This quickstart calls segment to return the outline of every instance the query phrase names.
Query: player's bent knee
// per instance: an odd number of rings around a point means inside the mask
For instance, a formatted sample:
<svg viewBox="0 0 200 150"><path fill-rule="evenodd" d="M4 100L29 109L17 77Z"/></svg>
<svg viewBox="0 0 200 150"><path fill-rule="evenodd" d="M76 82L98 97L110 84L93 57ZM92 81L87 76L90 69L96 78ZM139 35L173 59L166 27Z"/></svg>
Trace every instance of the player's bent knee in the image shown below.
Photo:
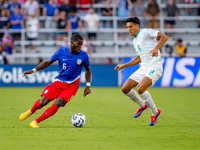
<svg viewBox="0 0 200 150"><path fill-rule="evenodd" d="M140 87L137 87L137 90L139 94L141 94L145 92L145 90Z"/></svg>
<svg viewBox="0 0 200 150"><path fill-rule="evenodd" d="M66 103L65 99L61 97L60 97L53 103L59 107L64 107Z"/></svg>
<svg viewBox="0 0 200 150"><path fill-rule="evenodd" d="M124 94L126 94L130 92L130 89L129 89L122 87L121 89Z"/></svg>
<svg viewBox="0 0 200 150"><path fill-rule="evenodd" d="M42 97L39 103L40 103L40 106L44 106L48 104L51 100L48 98L44 96L45 97Z"/></svg>

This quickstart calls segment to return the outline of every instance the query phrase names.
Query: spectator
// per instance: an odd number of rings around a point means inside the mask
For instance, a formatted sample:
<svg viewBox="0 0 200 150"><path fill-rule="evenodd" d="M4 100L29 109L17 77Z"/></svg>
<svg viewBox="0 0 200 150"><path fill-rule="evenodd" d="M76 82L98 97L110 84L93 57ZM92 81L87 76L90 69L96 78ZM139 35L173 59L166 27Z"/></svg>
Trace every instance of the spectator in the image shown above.
<svg viewBox="0 0 200 150"><path fill-rule="evenodd" d="M4 0L0 0L0 13L3 8L4 10Z"/></svg>
<svg viewBox="0 0 200 150"><path fill-rule="evenodd" d="M103 4L103 0L94 0L94 4L98 5ZM98 7L94 9L96 13L99 13L97 14L101 13L101 8Z"/></svg>
<svg viewBox="0 0 200 150"><path fill-rule="evenodd" d="M14 14L14 8L17 7L18 7L20 12L21 12L21 6L19 2L18 4L18 0L12 0L12 1L9 6L10 14L12 15L13 12Z"/></svg>
<svg viewBox="0 0 200 150"><path fill-rule="evenodd" d="M21 14L18 6L17 5L14 9L14 13L11 14L11 19L10 17L11 24L11 26L12 24L11 29L22 29L23 15ZM13 36L15 40L21 40L21 32L17 32L19 33L14 33Z"/></svg>
<svg viewBox="0 0 200 150"><path fill-rule="evenodd" d="M6 57L8 64L10 62L11 58L12 50L16 47L14 45L14 41L8 30L6 30L3 37L1 38L1 42L3 50L6 52Z"/></svg>
<svg viewBox="0 0 200 150"><path fill-rule="evenodd" d="M54 0L49 0L49 1L44 3L43 11L43 15L45 22L45 28L56 28L56 23L54 19L53 21L53 17L58 15L58 7L57 3L54 2ZM50 41L51 40L53 39L53 34L51 33L49 34L47 34Z"/></svg>
<svg viewBox="0 0 200 150"><path fill-rule="evenodd" d="M187 52L187 47L188 46L184 45L183 46L182 39L178 39L177 42L175 53L176 56L179 57L185 57Z"/></svg>
<svg viewBox="0 0 200 150"><path fill-rule="evenodd" d="M158 15L159 17L159 12L160 12L158 4L157 5L156 0L150 0L150 3L149 3L146 11L148 16L149 16L150 19L149 24L149 28L159 28L159 21L157 19Z"/></svg>
<svg viewBox="0 0 200 150"><path fill-rule="evenodd" d="M200 0L196 0L198 7L197 11L198 9L198 16L200 17ZM200 19L198 21L198 28L200 28Z"/></svg>
<svg viewBox="0 0 200 150"><path fill-rule="evenodd" d="M9 2L8 0L0 0L0 12L1 14L1 10L5 9L6 13L7 16L10 17Z"/></svg>
<svg viewBox="0 0 200 150"><path fill-rule="evenodd" d="M168 3L165 9L167 15L165 16L164 17L166 20L166 16L169 17L175 17L175 15L177 20L179 17L179 10L175 3L174 4L174 0L168 0ZM167 20L167 28L171 29L174 28L175 22L175 20L171 19L173 20ZM171 32L166 34L170 37L168 38L171 38L173 37L173 33ZM176 15L177 13L177 17Z"/></svg>
<svg viewBox="0 0 200 150"><path fill-rule="evenodd" d="M106 58L106 64L113 64L113 62L111 58L109 57L110 58Z"/></svg>
<svg viewBox="0 0 200 150"><path fill-rule="evenodd" d="M89 7L93 7L94 1L95 0L77 0L77 2L80 6L79 11L78 13L82 16L84 16L88 13Z"/></svg>
<svg viewBox="0 0 200 150"><path fill-rule="evenodd" d="M66 17L70 11L71 7L70 3L69 5L69 0L63 0L63 4L59 7L59 12L64 11L66 12Z"/></svg>
<svg viewBox="0 0 200 150"><path fill-rule="evenodd" d="M188 16L191 16L192 14L192 6L191 8L187 8L186 6L186 12ZM185 4L189 5L194 3L194 0L184 0Z"/></svg>
<svg viewBox="0 0 200 150"><path fill-rule="evenodd" d="M63 43L62 43L61 47L69 47L70 45L69 44L68 37L64 37L63 39Z"/></svg>
<svg viewBox="0 0 200 150"><path fill-rule="evenodd" d="M143 4L142 0L136 0L136 1L133 5L131 13L133 14L130 14L134 17L136 17L143 18L145 21L146 17L146 9L144 3ZM144 22L141 18L140 21L141 19L140 23L140 27L143 28L143 24Z"/></svg>
<svg viewBox="0 0 200 150"><path fill-rule="evenodd" d="M70 24L69 22L68 24L66 17L66 13L65 11L61 11L59 15L60 16L55 17L55 19L57 22L57 29L61 30L61 29L65 31L59 31L57 34L57 42L58 40L57 49L61 48L60 47L60 43L58 42L63 41L63 38L66 37L66 33L64 33L68 31L68 29L71 29Z"/></svg>
<svg viewBox="0 0 200 150"><path fill-rule="evenodd" d="M103 2L103 0L94 0L94 3L97 4L102 4Z"/></svg>
<svg viewBox="0 0 200 150"><path fill-rule="evenodd" d="M91 56L92 50L89 43L86 39L87 38L83 37L83 44L81 50L82 50L87 53L90 58Z"/></svg>
<svg viewBox="0 0 200 150"><path fill-rule="evenodd" d="M89 13L85 15L84 20L85 22L86 32L88 32L88 39L91 40L96 40L96 36L98 31L99 31L99 16L95 13L93 8L91 8L87 11L89 11Z"/></svg>
<svg viewBox="0 0 200 150"><path fill-rule="evenodd" d="M32 42L35 41L38 36L40 26L39 21L37 17L35 17L35 13L33 12L29 14L31 15L30 16L26 22L26 31L28 39L31 41L31 43L30 47L32 52L36 52L35 47L35 46Z"/></svg>
<svg viewBox="0 0 200 150"><path fill-rule="evenodd" d="M103 16L112 16L112 11L111 0L105 0L105 7L101 9L102 15ZM103 20L103 28L106 28L106 23L109 22L110 24L111 29L113 27L113 23L114 22L110 21Z"/></svg>
<svg viewBox="0 0 200 150"><path fill-rule="evenodd" d="M9 8L10 2L9 0L4 0L3 7L10 12Z"/></svg>
<svg viewBox="0 0 200 150"><path fill-rule="evenodd" d="M131 0L132 3L135 3L137 1L135 0Z"/></svg>
<svg viewBox="0 0 200 150"><path fill-rule="evenodd" d="M72 30L75 30L79 29L80 31L81 32L82 32L82 28L83 24L82 26L82 20L80 18L79 14L77 14L73 8L72 8L69 13L68 18L68 22L72 24L71 25ZM74 33L76 33L73 31L71 32ZM77 30L76 32L77 33Z"/></svg>
<svg viewBox="0 0 200 150"><path fill-rule="evenodd" d="M43 61L42 57L38 57L37 60L37 64L39 64L43 62Z"/></svg>
<svg viewBox="0 0 200 150"><path fill-rule="evenodd" d="M76 8L76 6L77 0L70 0L70 2L69 2L71 6Z"/></svg>
<svg viewBox="0 0 200 150"><path fill-rule="evenodd" d="M41 5L45 3L46 2L48 2L48 0L38 0L39 5ZM24 0L26 1L28 0Z"/></svg>
<svg viewBox="0 0 200 150"><path fill-rule="evenodd" d="M27 0L24 5L24 18L26 19L30 14L30 13L34 12L38 18L40 15L39 5L38 2L35 0Z"/></svg>
<svg viewBox="0 0 200 150"><path fill-rule="evenodd" d="M130 13L129 12L129 6L133 5L131 4L133 3L129 0L116 0L116 2L115 2L118 6L118 17L125 17L123 18L127 17L126 18L128 17ZM119 28L126 28L126 24L124 20L120 20L119 22L118 20ZM119 31L118 35L120 40L122 39L121 34ZM128 41L128 33L126 33L125 36Z"/></svg>
<svg viewBox="0 0 200 150"><path fill-rule="evenodd" d="M63 0L56 0L59 5L63 4Z"/></svg>
<svg viewBox="0 0 200 150"><path fill-rule="evenodd" d="M0 16L0 29L8 29L10 26L10 20L8 16L6 14L6 9L3 8L1 11ZM3 35L3 33L0 33L0 37L4 36Z"/></svg>
<svg viewBox="0 0 200 150"><path fill-rule="evenodd" d="M6 53L3 49L2 45L0 45L0 65L7 64Z"/></svg>

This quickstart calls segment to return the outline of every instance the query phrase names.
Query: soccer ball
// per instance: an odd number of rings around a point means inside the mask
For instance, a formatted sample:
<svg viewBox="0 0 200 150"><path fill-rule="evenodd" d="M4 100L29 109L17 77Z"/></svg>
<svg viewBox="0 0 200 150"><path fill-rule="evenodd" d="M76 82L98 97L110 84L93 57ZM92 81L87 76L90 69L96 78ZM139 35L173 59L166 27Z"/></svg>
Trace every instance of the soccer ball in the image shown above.
<svg viewBox="0 0 200 150"><path fill-rule="evenodd" d="M85 116L81 113L77 113L73 115L71 119L72 125L74 125L76 127L83 127L85 125L86 121L86 120Z"/></svg>

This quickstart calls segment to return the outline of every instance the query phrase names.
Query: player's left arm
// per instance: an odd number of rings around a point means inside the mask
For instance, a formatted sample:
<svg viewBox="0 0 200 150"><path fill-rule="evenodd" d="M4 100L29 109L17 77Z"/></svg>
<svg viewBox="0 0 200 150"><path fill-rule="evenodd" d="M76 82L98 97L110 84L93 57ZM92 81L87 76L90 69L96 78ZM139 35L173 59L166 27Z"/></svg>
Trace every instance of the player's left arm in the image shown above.
<svg viewBox="0 0 200 150"><path fill-rule="evenodd" d="M51 60L51 59L48 60L41 63L35 68L32 70L28 70L23 73L23 77L28 74L31 74L35 72L36 71L38 71L46 68L53 63ZM35 71L33 70L36 69Z"/></svg>
<svg viewBox="0 0 200 150"><path fill-rule="evenodd" d="M157 37L157 38L161 38L160 39L158 43L153 50L152 50L149 52L153 55L151 56L158 56L158 51L164 44L168 39L168 36L165 34L158 32Z"/></svg>
<svg viewBox="0 0 200 150"><path fill-rule="evenodd" d="M85 98L86 95L91 93L90 87L91 79L91 70L89 65L86 69L85 67L85 74L86 82L86 86L84 92L84 94L83 94Z"/></svg>

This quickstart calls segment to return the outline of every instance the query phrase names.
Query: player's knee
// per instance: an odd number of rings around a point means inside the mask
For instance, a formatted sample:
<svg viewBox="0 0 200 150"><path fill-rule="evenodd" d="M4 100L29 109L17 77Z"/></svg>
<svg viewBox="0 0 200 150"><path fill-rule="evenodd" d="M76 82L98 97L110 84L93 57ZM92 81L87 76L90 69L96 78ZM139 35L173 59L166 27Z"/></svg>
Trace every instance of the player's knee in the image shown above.
<svg viewBox="0 0 200 150"><path fill-rule="evenodd" d="M53 103L59 107L64 107L66 103L66 102L63 98L59 98Z"/></svg>
<svg viewBox="0 0 200 150"><path fill-rule="evenodd" d="M124 94L130 93L129 92L130 90L126 88L124 88L123 85L121 89Z"/></svg>
<svg viewBox="0 0 200 150"><path fill-rule="evenodd" d="M137 90L139 94L145 93L144 92L144 91L141 87L137 86Z"/></svg>
<svg viewBox="0 0 200 150"><path fill-rule="evenodd" d="M48 104L51 100L50 99L46 97L42 97L42 98L39 103L41 105L39 106L44 106Z"/></svg>

